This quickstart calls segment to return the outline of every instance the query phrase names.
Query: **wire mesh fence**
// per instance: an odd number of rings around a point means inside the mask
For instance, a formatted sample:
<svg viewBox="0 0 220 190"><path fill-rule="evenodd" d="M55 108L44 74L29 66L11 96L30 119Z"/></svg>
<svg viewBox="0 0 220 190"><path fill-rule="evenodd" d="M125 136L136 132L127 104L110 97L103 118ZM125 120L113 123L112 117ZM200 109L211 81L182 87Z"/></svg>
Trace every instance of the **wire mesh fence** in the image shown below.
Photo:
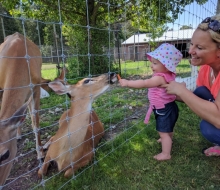
<svg viewBox="0 0 220 190"><path fill-rule="evenodd" d="M162 43L166 42L174 45L183 55L183 60L177 68L177 76L183 78L194 88L198 69L190 67L188 51L191 37L197 26L204 18L216 14L218 4L217 0L210 0L200 4L193 2L188 5L183 4L179 13L176 1L158 1L150 1L146 3L140 0L132 1L83 1L75 5L79 10L85 10L82 19L77 13L72 21L69 17L68 11L78 12L73 7L68 8L59 0L51 4L32 3L29 7L22 3L11 11L14 15L10 14L7 8L1 7L0 41L5 49L0 49L0 81L8 79L9 83L0 83L1 110L0 115L0 156L0 173L4 179L0 180L2 189L49 189L48 184L54 184L57 178L66 174L67 178L53 189L61 189L77 180L84 172L92 171L94 167L98 167L98 163L113 153L135 136L139 134L144 129L139 127L143 121L148 108L147 89L135 89L121 88L116 81L109 87L112 77L108 75L109 83L99 84L100 89L97 90L93 78L104 73L119 73L126 79L145 79L151 77L152 73L146 53L152 51ZM41 75L33 66L41 58L43 64L53 64L62 68L68 68L68 72L63 72L62 81L58 82L59 88L50 86L57 94L49 90L49 97L40 100L40 109L33 103L40 97ZM19 47L12 50L2 43L17 31L25 37ZM16 132L6 131L10 128L8 118L22 118L14 126L21 125L22 136L20 140L16 140ZM29 99L30 93L34 100L30 104L32 108L29 114L21 111L18 115L12 115ZM5 66L10 64L27 66L25 70L21 70L20 66L12 66L13 72L5 70ZM33 50L34 45L27 43L26 38L31 40L40 49L41 57ZM91 2L95 9L99 14L91 15ZM42 169L46 165L51 165L47 172L41 173ZM29 15L35 10L39 17ZM52 15L53 9L56 15L48 16L47 8ZM26 114L26 120L21 124L24 118L18 116ZM6 92L11 92L10 98L5 97ZM14 46L14 39L7 44ZM22 84L24 75L27 82ZM101 91L106 92L97 98ZM59 75L49 79L52 81ZM39 151L43 151L44 155L40 155ZM98 82L104 79L96 78ZM40 133L40 140L36 135ZM76 86L74 84L82 79ZM100 132L95 130L100 127ZM5 78L5 74L10 76ZM19 9L20 13L16 14Z"/></svg>

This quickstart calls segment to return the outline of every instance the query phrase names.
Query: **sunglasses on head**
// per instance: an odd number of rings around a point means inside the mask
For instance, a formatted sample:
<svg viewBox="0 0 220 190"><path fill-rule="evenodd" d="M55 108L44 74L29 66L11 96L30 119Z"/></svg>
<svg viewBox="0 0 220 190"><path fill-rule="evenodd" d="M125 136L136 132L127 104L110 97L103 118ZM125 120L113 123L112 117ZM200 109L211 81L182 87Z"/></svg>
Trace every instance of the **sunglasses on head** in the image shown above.
<svg viewBox="0 0 220 190"><path fill-rule="evenodd" d="M202 23L208 23L208 28L214 31L215 32L220 33L220 22L211 18L212 17L208 17L201 22Z"/></svg>

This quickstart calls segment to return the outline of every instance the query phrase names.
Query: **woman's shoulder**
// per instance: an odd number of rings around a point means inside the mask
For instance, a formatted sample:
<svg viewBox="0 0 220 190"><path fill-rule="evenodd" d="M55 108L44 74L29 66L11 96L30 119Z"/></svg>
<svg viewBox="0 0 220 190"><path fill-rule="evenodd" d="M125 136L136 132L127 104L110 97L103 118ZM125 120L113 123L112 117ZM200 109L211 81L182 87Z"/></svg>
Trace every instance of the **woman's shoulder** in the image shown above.
<svg viewBox="0 0 220 190"><path fill-rule="evenodd" d="M200 67L199 72L199 76L203 76L202 75L204 76L208 74L209 74L210 70L210 66L206 65L204 65Z"/></svg>
<svg viewBox="0 0 220 190"><path fill-rule="evenodd" d="M207 70L211 67L208 65L204 65L200 66L200 67L199 71L209 71Z"/></svg>

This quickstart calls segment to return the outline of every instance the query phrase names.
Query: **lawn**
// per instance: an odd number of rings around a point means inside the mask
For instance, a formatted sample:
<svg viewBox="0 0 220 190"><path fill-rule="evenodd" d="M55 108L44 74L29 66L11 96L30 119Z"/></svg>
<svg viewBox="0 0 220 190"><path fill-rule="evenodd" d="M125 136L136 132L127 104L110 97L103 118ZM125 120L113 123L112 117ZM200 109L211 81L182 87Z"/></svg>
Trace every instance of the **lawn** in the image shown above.
<svg viewBox="0 0 220 190"><path fill-rule="evenodd" d="M122 189L137 190L178 189L196 189L201 190L216 189L220 189L219 158L215 157L207 157L200 151L205 147L212 146L200 135L199 125L200 119L183 103L178 102L180 113L178 121L175 127L175 133L173 141L172 158L170 161L159 162L153 159L153 156L161 151L161 145L157 143L158 135L155 129L155 122L152 115L149 125L145 125L143 121L146 111L147 100L146 99L147 89L134 89L122 88L116 84L111 90L100 97L94 102L93 107L98 114L105 127L105 133L109 135L109 138L103 138L96 150L95 159L86 167L81 169L70 179L64 179L62 171L59 175L56 170L53 177L52 172L43 180L46 180L44 189L62 189L90 189L101 190ZM149 67L149 62L131 62L127 63L122 63L122 77L140 77L145 78L151 75ZM45 107L55 106L65 101L65 96L57 96L52 93L51 100L46 99L42 99L41 102ZM190 75L190 68L187 60L183 60L177 68L177 75L186 76ZM45 69L41 72L46 79L48 75Z"/></svg>

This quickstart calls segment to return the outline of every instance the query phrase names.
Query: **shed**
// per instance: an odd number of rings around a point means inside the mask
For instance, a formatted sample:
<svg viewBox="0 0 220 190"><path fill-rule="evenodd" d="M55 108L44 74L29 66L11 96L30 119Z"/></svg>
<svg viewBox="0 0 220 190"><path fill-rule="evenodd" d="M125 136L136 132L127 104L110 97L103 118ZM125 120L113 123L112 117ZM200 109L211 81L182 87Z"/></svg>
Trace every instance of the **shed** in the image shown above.
<svg viewBox="0 0 220 190"><path fill-rule="evenodd" d="M145 60L146 58L146 53L152 51L155 47L151 47L149 43L149 42L154 40L150 37L150 34L136 34L130 37L121 44L122 46L122 50L123 54L122 59L127 60L131 60L136 61ZM174 45L178 49L182 52L184 58L188 57L189 56L188 52L191 38L195 29L184 29L186 30L167 31L160 37L155 39L154 41L158 43L156 47L160 45L161 44L166 42Z"/></svg>

